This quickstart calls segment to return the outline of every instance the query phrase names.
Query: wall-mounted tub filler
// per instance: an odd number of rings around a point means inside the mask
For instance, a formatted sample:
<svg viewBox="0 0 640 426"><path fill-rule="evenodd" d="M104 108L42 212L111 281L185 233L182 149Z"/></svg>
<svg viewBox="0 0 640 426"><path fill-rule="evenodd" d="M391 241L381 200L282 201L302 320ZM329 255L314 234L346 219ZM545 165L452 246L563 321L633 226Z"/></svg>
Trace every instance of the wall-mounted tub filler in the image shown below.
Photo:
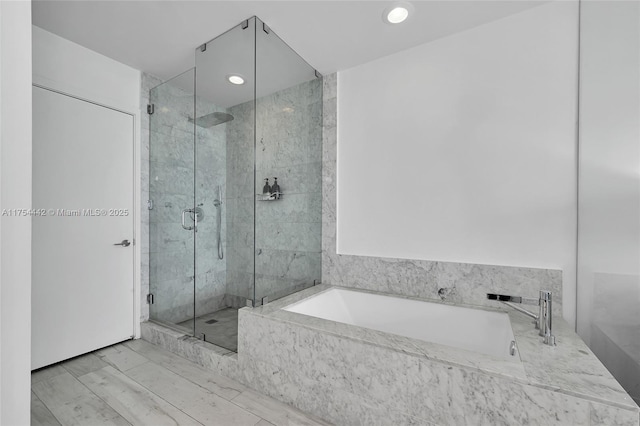
<svg viewBox="0 0 640 426"><path fill-rule="evenodd" d="M543 343L552 346L556 345L555 337L552 333L552 295L550 291L541 289L539 299L505 295L491 293L487 293L487 298L491 300L497 300L511 307L517 311L526 315L534 319L535 328L539 330L539 335L543 337ZM537 315L525 309L515 305L515 303L533 305L539 305L539 314Z"/></svg>

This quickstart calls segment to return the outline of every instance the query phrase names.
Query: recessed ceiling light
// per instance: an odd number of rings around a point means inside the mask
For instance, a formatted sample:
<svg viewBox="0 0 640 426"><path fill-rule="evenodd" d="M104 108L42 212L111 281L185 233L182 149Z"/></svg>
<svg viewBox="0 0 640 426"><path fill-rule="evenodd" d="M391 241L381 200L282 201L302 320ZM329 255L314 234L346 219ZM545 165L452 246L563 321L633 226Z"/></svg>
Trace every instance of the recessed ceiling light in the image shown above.
<svg viewBox="0 0 640 426"><path fill-rule="evenodd" d="M243 77L241 75L237 74L232 74L227 76L227 80L231 83L237 85L241 85L245 83L245 81Z"/></svg>
<svg viewBox="0 0 640 426"><path fill-rule="evenodd" d="M407 9L403 7L399 6L394 8L387 14L387 19L389 22L394 24L403 22L408 16L409 13Z"/></svg>
<svg viewBox="0 0 640 426"><path fill-rule="evenodd" d="M390 6L385 9L382 17L384 22L391 24L398 24L405 21L413 11L413 7L410 3L406 2L396 2Z"/></svg>

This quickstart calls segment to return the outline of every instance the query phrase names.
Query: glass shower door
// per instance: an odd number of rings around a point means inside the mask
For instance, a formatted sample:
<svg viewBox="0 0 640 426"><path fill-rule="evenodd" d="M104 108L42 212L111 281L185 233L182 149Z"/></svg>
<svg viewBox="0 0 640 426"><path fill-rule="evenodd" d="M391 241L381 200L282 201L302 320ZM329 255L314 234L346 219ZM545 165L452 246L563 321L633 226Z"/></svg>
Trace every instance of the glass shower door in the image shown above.
<svg viewBox="0 0 640 426"><path fill-rule="evenodd" d="M192 69L152 89L149 98L154 111L150 114L149 193L150 203L149 226L149 281L153 302L150 306L150 319L192 335L194 331L195 259L195 235L197 223L200 219L195 200L194 190L195 180L195 149L194 94L195 70Z"/></svg>
<svg viewBox="0 0 640 426"><path fill-rule="evenodd" d="M254 94L255 42L255 18L251 18L196 49L196 154L195 158L196 172L196 205L204 211L203 219L196 234L196 268L195 335L226 350L237 351L238 309L254 301L254 214L255 102Z"/></svg>

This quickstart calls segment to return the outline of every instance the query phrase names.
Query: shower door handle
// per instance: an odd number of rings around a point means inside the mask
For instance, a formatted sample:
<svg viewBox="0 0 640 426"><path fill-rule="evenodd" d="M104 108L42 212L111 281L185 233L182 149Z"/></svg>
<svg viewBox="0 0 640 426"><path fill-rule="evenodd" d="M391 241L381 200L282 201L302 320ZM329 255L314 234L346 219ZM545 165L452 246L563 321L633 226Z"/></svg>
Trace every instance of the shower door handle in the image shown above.
<svg viewBox="0 0 640 426"><path fill-rule="evenodd" d="M116 246L121 246L126 247L130 246L131 243L127 240L126 239L122 241L122 242L114 244Z"/></svg>
<svg viewBox="0 0 640 426"><path fill-rule="evenodd" d="M181 221L182 227L186 230L190 231L194 229L194 227L192 226L187 226L185 220L186 220L185 217L187 213L189 213L193 212L193 209L184 209L182 210Z"/></svg>

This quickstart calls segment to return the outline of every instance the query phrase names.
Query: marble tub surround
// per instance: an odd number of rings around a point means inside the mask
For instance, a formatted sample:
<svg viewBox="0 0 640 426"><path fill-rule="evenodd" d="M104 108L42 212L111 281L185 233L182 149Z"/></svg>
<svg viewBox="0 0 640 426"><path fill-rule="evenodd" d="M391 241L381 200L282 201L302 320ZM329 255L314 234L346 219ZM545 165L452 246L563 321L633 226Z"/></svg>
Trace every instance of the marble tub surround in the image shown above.
<svg viewBox="0 0 640 426"><path fill-rule="evenodd" d="M480 353L468 351L375 330L282 310L285 307L312 296L336 287L322 284L291 295L285 298L247 312L285 322L298 323L330 333L356 340L370 343L389 348L394 348L399 351L417 356L424 356L445 363L458 366L465 366L479 369L489 374L506 374L510 377L518 377L524 379L526 377L524 368L518 356L509 360ZM365 292L375 294L382 294L378 292L363 290ZM414 301L419 299L406 297Z"/></svg>
<svg viewBox="0 0 640 426"><path fill-rule="evenodd" d="M620 424L638 425L639 409L566 322L559 318L555 323L558 346L550 347L542 344L529 319L515 312L509 312L520 359L507 361L462 350L406 338L281 310L285 306L327 289L324 284L287 297L262 307L240 310L239 367L256 389L331 421L347 424L362 424L362 419L372 415L380 416L372 424L444 424ZM357 402L357 406L344 401Z"/></svg>

